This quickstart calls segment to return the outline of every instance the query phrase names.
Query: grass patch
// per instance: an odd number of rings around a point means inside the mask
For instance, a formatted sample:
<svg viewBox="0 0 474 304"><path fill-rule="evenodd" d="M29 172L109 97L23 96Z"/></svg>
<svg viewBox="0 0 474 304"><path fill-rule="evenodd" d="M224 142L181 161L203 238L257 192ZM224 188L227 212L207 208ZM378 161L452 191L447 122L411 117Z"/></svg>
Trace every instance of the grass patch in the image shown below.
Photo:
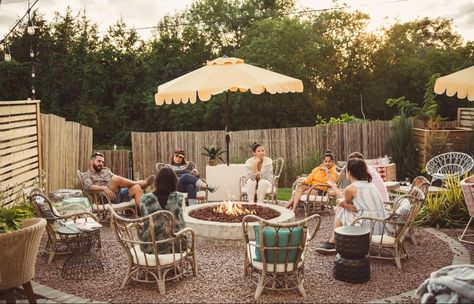
<svg viewBox="0 0 474 304"><path fill-rule="evenodd" d="M292 192L292 188L279 188L277 192L277 196L278 200L288 201L290 199Z"/></svg>

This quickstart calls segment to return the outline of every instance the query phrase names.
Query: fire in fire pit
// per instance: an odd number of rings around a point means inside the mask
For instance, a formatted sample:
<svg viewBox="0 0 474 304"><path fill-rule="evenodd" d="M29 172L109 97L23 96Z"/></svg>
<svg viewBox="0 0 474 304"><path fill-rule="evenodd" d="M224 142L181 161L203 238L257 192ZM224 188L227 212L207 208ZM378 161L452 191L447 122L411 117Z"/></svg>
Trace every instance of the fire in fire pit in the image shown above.
<svg viewBox="0 0 474 304"><path fill-rule="evenodd" d="M261 205L253 204L241 204L229 202L225 202L215 207L207 207L194 210L189 213L190 216L201 220L221 222L240 223L244 216L250 214L254 214L262 218L267 220L275 218L281 215L279 212L275 210Z"/></svg>

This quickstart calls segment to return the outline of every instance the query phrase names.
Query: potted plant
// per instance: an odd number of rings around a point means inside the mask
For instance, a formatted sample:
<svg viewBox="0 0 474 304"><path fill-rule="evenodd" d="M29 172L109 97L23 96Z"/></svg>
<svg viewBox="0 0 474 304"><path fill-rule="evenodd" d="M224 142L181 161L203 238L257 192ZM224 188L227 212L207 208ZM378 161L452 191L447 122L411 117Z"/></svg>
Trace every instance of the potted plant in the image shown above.
<svg viewBox="0 0 474 304"><path fill-rule="evenodd" d="M34 215L29 204L26 202L9 207L1 205L2 200L0 196L0 246L4 249L0 251L0 273L1 277L0 284L0 290L7 290L7 302L14 302L15 298L15 287L22 285L27 295L29 302L32 303L36 301L31 286L31 281L35 274L35 267L36 259L42 235L46 226L46 220L41 218L33 218Z"/></svg>
<svg viewBox="0 0 474 304"><path fill-rule="evenodd" d="M218 147L214 145L210 145L207 147L203 147L203 148L205 152L201 154L206 156L209 158L208 162L210 166L214 166L218 164L218 160L224 161L220 155L221 155L226 152L221 149L221 147Z"/></svg>

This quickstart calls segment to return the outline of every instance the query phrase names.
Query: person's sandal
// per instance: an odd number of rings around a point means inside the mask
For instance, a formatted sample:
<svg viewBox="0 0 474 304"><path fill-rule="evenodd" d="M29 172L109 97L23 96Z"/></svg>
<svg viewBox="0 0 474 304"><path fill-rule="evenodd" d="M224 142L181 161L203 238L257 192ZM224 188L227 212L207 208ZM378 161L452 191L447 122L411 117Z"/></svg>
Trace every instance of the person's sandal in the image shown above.
<svg viewBox="0 0 474 304"><path fill-rule="evenodd" d="M335 244L336 243L326 242L325 242L320 245L320 246L315 249L315 251L319 253L330 254L336 253Z"/></svg>
<svg viewBox="0 0 474 304"><path fill-rule="evenodd" d="M216 192L219 187L218 185L216 186L207 185L207 190L208 190L212 193Z"/></svg>

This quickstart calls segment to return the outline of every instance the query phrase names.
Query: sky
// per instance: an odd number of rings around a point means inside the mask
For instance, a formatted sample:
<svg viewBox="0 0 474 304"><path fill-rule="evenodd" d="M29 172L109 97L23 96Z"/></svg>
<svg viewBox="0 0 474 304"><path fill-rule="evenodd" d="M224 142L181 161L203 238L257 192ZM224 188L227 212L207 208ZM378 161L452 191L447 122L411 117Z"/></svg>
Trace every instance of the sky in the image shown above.
<svg viewBox="0 0 474 304"><path fill-rule="evenodd" d="M352 0L338 1L338 5L331 0L298 0L298 8L326 9L338 6L344 3L351 7L347 10L361 10L370 16L369 30L373 30L384 26L388 26L396 21L404 22L425 17L435 18L440 17L452 19L455 31L462 35L465 40L474 41L474 0ZM109 25L114 24L121 16L129 28L154 27L162 17L188 7L195 0L125 0L39 0L35 7L39 9L45 16L47 20L52 20L55 12L64 13L68 5L76 12L85 8L88 18L99 24L99 31L106 31ZM28 0L0 0L0 41L6 35L20 17L28 10ZM143 39L149 39L152 35L152 29L138 30ZM31 4L36 0L30 0Z"/></svg>

